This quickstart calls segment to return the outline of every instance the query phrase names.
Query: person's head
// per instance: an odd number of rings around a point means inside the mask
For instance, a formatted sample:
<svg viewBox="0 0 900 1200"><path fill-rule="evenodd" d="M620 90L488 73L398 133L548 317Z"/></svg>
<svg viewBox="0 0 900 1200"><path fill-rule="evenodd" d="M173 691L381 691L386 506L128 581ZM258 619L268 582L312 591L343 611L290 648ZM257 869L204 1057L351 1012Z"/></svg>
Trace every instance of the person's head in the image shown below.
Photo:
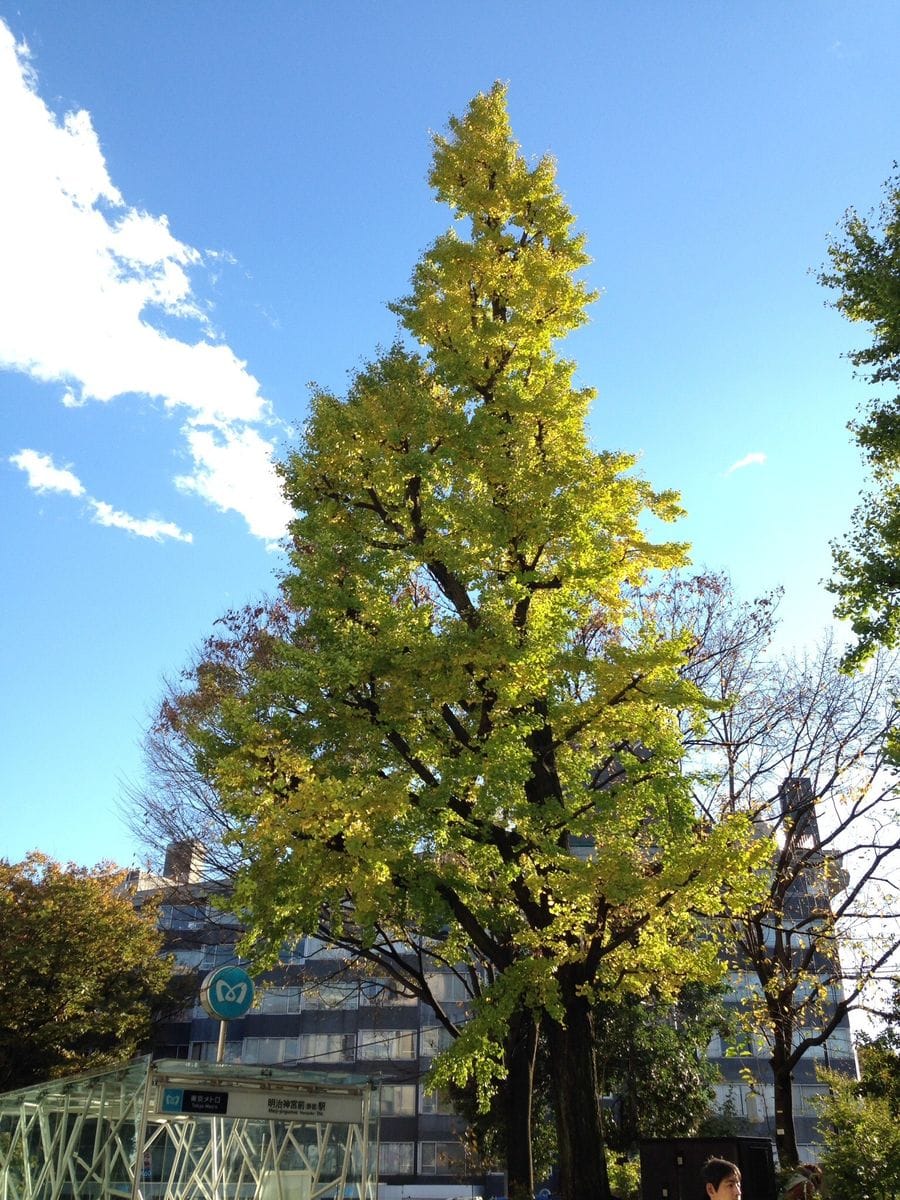
<svg viewBox="0 0 900 1200"><path fill-rule="evenodd" d="M705 1185L705 1194L713 1200L741 1200L741 1176L739 1168L733 1163L725 1159L713 1157L704 1162L700 1177Z"/></svg>

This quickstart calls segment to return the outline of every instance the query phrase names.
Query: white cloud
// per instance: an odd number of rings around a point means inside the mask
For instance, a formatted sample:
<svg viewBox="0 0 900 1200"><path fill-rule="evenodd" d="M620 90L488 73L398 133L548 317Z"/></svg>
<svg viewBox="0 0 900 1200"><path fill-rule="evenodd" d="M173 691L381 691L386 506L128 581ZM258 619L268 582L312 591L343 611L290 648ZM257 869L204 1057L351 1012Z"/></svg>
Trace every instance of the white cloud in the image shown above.
<svg viewBox="0 0 900 1200"><path fill-rule="evenodd" d="M27 473L29 487L40 493L53 492L68 494L77 497L84 495L85 487L70 469L57 467L54 463L51 456L31 449L24 449L9 458L9 461Z"/></svg>
<svg viewBox="0 0 900 1200"><path fill-rule="evenodd" d="M751 452L735 462L723 473L727 476L750 465L764 464L767 460L766 454L762 452Z"/></svg>
<svg viewBox="0 0 900 1200"><path fill-rule="evenodd" d="M70 468L57 467L50 455L30 449L24 449L9 458L10 462L27 473L29 486L38 493L53 492L67 494L77 498L85 497L96 523L105 526L123 529L138 536L160 541L165 537L189 543L193 541L193 534L182 531L176 524L153 518L137 518L114 508L108 503L86 495L86 488Z"/></svg>
<svg viewBox="0 0 900 1200"><path fill-rule="evenodd" d="M193 474L178 477L175 482L181 490L199 494L222 510L234 509L243 513L253 534L274 543L284 532L291 511L279 492L274 498L269 487L272 447L256 430L246 427L238 430L233 427L214 431L198 428L190 429L186 435L196 468ZM256 497L257 503L252 507L247 504L247 497Z"/></svg>
<svg viewBox="0 0 900 1200"><path fill-rule="evenodd" d="M63 404L73 409L88 401L108 401L135 393L161 399L166 407L184 413L183 429L193 461L193 473L178 482L218 507L239 512L256 535L271 540L283 533L289 514L272 467L263 461L274 446L263 431L279 426L252 373L228 345L212 340L208 313L193 291L190 273L206 269L205 255L174 237L166 215L155 216L128 206L110 176L88 112L69 113L60 122L38 96L26 46L17 46L8 28L0 21L0 178L0 263L0 364L40 380L64 384ZM159 316L185 318L195 322L196 340L175 336L152 324Z"/></svg>
<svg viewBox="0 0 900 1200"><path fill-rule="evenodd" d="M89 501L96 523L105 526L123 529L138 536L159 541L166 537L189 543L193 540L192 534L184 532L174 523L151 518L140 519L113 508L106 502L90 499Z"/></svg>

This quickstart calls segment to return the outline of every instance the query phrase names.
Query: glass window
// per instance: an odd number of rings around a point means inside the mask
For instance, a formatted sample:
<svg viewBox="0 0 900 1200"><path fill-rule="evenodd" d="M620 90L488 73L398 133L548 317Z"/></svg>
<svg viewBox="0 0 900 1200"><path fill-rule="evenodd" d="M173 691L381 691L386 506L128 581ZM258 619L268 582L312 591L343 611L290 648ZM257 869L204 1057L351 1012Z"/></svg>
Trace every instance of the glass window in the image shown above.
<svg viewBox="0 0 900 1200"><path fill-rule="evenodd" d="M820 1035L821 1029L814 1027L803 1027L795 1030L792 1037L792 1046L796 1047L802 1041L807 1038L813 1038ZM825 1052L822 1044L810 1046L805 1052L805 1056L811 1060L815 1059L820 1060L824 1059Z"/></svg>
<svg viewBox="0 0 900 1200"><path fill-rule="evenodd" d="M415 1170L414 1162L415 1156L415 1144L411 1142L381 1142L379 1148L379 1175L413 1175Z"/></svg>
<svg viewBox="0 0 900 1200"><path fill-rule="evenodd" d="M224 965L237 965L243 961L236 955L236 946L232 943L221 943L219 944L210 944L203 947L202 967L207 970Z"/></svg>
<svg viewBox="0 0 900 1200"><path fill-rule="evenodd" d="M178 966L191 969L196 969L200 968L203 962L204 954L203 949L177 949L170 952Z"/></svg>
<svg viewBox="0 0 900 1200"><path fill-rule="evenodd" d="M448 1030L441 1026L428 1026L422 1028L420 1032L420 1053L422 1057L434 1057L440 1052L450 1046L453 1040Z"/></svg>
<svg viewBox="0 0 900 1200"><path fill-rule="evenodd" d="M827 1045L829 1056L837 1058L854 1058L854 1053L850 1030L845 1028L838 1028L832 1032L827 1041Z"/></svg>
<svg viewBox="0 0 900 1200"><path fill-rule="evenodd" d="M417 1004L417 997L410 993L404 992L396 982L385 979L367 979L360 982L360 1004L368 1006L379 1007L407 1006Z"/></svg>
<svg viewBox="0 0 900 1200"><path fill-rule="evenodd" d="M305 1062L320 1063L350 1062L354 1059L352 1035L338 1033L317 1033L313 1034L304 1034L300 1037L299 1058Z"/></svg>
<svg viewBox="0 0 900 1200"><path fill-rule="evenodd" d="M218 1041L207 1041L205 1042L190 1042L188 1057L196 1061L215 1062L217 1057ZM224 1062L242 1062L243 1043L238 1039L237 1041L226 1041L224 1051Z"/></svg>
<svg viewBox="0 0 900 1200"><path fill-rule="evenodd" d="M448 971L427 975L427 981L435 999L441 1002L464 1002L471 999L471 994L463 979L457 974Z"/></svg>
<svg viewBox="0 0 900 1200"><path fill-rule="evenodd" d="M262 1037L264 1038L245 1038L242 1061L246 1064L275 1064L288 1061L293 1062L298 1058L298 1041L296 1037L290 1038Z"/></svg>
<svg viewBox="0 0 900 1200"><path fill-rule="evenodd" d="M420 1143L421 1173L428 1174L459 1173L465 1170L465 1156L464 1149L461 1143L457 1141L447 1142L424 1142Z"/></svg>
<svg viewBox="0 0 900 1200"><path fill-rule="evenodd" d="M801 1115L817 1115L818 1111L815 1105L816 1098L828 1093L827 1087L819 1085L795 1085L795 1103Z"/></svg>
<svg viewBox="0 0 900 1200"><path fill-rule="evenodd" d="M753 998L758 998L762 996L762 986L756 976L743 972L729 971L728 976L728 983L732 999L738 1002L743 1002Z"/></svg>
<svg viewBox="0 0 900 1200"><path fill-rule="evenodd" d="M354 982L322 982L303 986L302 992L301 1006L307 1010L340 1009L356 1009L358 1000L358 985Z"/></svg>
<svg viewBox="0 0 900 1200"><path fill-rule="evenodd" d="M384 1084L381 1088L381 1103L380 1110L382 1116L415 1115L416 1089L415 1085L406 1085Z"/></svg>
<svg viewBox="0 0 900 1200"><path fill-rule="evenodd" d="M359 1029L357 1037L358 1057L365 1059L414 1059L416 1055L416 1032L412 1030L385 1030Z"/></svg>
<svg viewBox="0 0 900 1200"><path fill-rule="evenodd" d="M207 910L205 906L168 904L160 906L159 912L158 923L161 928L177 930L194 930L202 928L206 922L207 916Z"/></svg>
<svg viewBox="0 0 900 1200"><path fill-rule="evenodd" d="M745 1116L745 1095L746 1089L742 1084L718 1084L714 1086L715 1098L715 1107L718 1112L739 1117Z"/></svg>
<svg viewBox="0 0 900 1200"><path fill-rule="evenodd" d="M300 993L298 988L269 988L256 994L253 1007L255 1011L273 1014L295 1014L300 1012Z"/></svg>
<svg viewBox="0 0 900 1200"><path fill-rule="evenodd" d="M236 915L231 913L226 912L218 908L214 905L210 905L206 910L207 919L210 924L223 928L228 928L239 934L243 928Z"/></svg>
<svg viewBox="0 0 900 1200"><path fill-rule="evenodd" d="M422 1114L427 1115L453 1115L455 1111L453 1104L445 1093L436 1089L422 1091Z"/></svg>
<svg viewBox="0 0 900 1200"><path fill-rule="evenodd" d="M290 965L302 964L305 962L304 943L302 939L299 943L283 946L279 956L280 962Z"/></svg>
<svg viewBox="0 0 900 1200"><path fill-rule="evenodd" d="M305 956L309 958L324 959L347 959L347 951L340 947L332 945L314 937L307 937L304 941Z"/></svg>
<svg viewBox="0 0 900 1200"><path fill-rule="evenodd" d="M186 1059L189 1055L190 1046L185 1043L175 1043L173 1044L166 1044L158 1046L156 1052L159 1058Z"/></svg>

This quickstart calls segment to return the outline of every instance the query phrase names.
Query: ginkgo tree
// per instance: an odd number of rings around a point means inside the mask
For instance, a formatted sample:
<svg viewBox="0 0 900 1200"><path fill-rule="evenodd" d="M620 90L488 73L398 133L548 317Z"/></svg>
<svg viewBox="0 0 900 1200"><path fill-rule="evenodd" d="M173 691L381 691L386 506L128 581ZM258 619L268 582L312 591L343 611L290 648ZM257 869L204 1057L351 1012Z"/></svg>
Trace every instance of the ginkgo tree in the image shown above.
<svg viewBox="0 0 900 1200"><path fill-rule="evenodd" d="M684 546L649 539L646 525L678 516L677 498L635 475L633 456L591 448L584 425L593 390L575 384L575 365L558 354L557 342L584 322L592 295L580 275L589 259L547 157L529 164L511 135L503 86L475 99L436 141L429 183L455 218L414 269L410 294L392 306L402 326L398 343L353 374L346 396L316 390L301 442L280 468L293 510L281 624L260 631L251 654L230 656L220 638L169 710L226 810L242 855L233 902L248 916L248 949L261 956L326 920L339 939L350 922L362 943L393 923L440 942L448 962L473 954L492 971L466 1026L436 1068L436 1080L475 1080L485 1101L504 1070L504 1036L514 1017L532 1013L548 1041L563 1192L566 1197L609 1197L594 1049L594 1003L626 994L672 996L686 980L712 980L720 969L713 939L698 939L698 921L747 901L761 849L740 813L698 823L682 761L681 718L706 703L681 670L691 639L636 627L634 591L648 575L683 562Z"/></svg>

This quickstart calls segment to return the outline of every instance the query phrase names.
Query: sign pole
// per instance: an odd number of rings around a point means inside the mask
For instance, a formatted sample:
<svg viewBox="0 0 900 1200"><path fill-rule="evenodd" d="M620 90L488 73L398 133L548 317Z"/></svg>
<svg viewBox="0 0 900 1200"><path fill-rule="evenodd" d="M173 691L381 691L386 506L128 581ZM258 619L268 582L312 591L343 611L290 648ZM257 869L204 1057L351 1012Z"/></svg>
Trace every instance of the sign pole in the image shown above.
<svg viewBox="0 0 900 1200"><path fill-rule="evenodd" d="M216 1059L217 1064L224 1062L227 1022L243 1017L252 1006L254 995L253 981L244 969L236 966L226 966L210 972L203 980L200 991L200 1003L208 1015L219 1021L219 1032Z"/></svg>
<svg viewBox="0 0 900 1200"><path fill-rule="evenodd" d="M211 971L203 980L200 993L201 1004L209 1016L218 1019L219 1025L216 1059L217 1065L224 1062L228 1019L242 1018L251 1007L254 996L253 981L244 969L236 966L230 966ZM225 1181L221 1178L222 1168L221 1159L224 1123L221 1117L211 1116L211 1145L212 1197L217 1200L225 1195Z"/></svg>

